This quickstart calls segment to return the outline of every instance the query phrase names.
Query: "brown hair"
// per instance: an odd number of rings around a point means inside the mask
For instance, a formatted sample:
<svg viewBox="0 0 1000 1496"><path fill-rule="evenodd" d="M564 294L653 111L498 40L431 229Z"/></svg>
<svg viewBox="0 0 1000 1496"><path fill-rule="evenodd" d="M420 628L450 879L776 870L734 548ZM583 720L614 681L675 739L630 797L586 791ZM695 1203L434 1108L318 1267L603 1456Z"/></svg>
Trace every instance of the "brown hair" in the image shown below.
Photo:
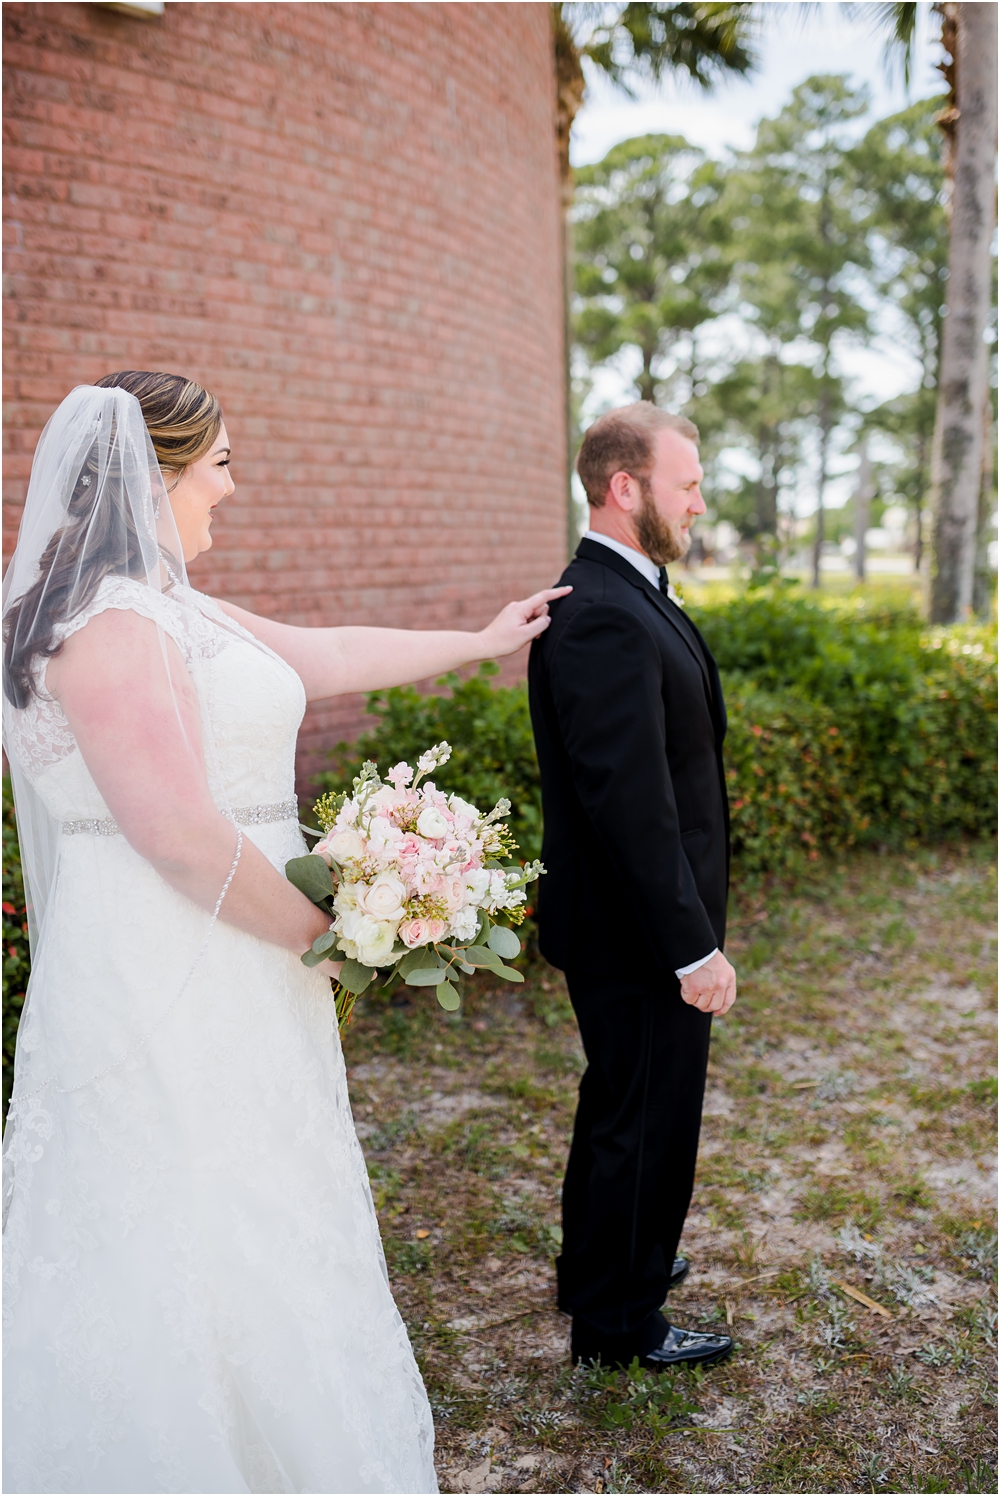
<svg viewBox="0 0 1000 1496"><path fill-rule="evenodd" d="M100 377L94 383L99 388L124 388L138 399L160 469L178 474L209 451L222 424L222 410L217 397L195 381L177 375L142 371L122 371Z"/></svg>
<svg viewBox="0 0 1000 1496"><path fill-rule="evenodd" d="M107 574L144 576L145 565L130 516L112 484L100 481L98 450L96 445L86 456L69 501L65 522L52 536L41 556L38 580L9 610L4 620L3 690L14 706L23 709L37 690L33 672L34 659L40 655L49 658L58 653L57 626L86 607ZM139 371L121 371L96 380L97 388L123 388L137 399L161 470L178 475L210 450L223 421L219 400L198 383L176 375Z"/></svg>
<svg viewBox="0 0 1000 1496"><path fill-rule="evenodd" d="M641 401L610 411L593 422L586 432L577 457L576 467L591 507L600 508L605 502L610 481L615 472L625 471L637 479L650 476L655 461L654 438L660 430L672 430L696 444L699 440L698 428L687 418L664 411L649 402Z"/></svg>

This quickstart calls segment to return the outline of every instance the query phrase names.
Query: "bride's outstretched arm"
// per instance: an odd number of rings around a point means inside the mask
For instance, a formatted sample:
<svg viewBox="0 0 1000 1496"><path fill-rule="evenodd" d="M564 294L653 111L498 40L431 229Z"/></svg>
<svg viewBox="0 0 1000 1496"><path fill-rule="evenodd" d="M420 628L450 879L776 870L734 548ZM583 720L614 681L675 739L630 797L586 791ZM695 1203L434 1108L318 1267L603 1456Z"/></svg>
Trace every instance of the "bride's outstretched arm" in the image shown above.
<svg viewBox="0 0 1000 1496"><path fill-rule="evenodd" d="M130 611L107 610L70 637L48 665L46 683L64 711L85 762L114 820L132 847L154 867L168 884L208 911L214 907L233 861L237 838L236 827L218 811L211 797L203 756L198 700L177 646L160 634L154 624ZM238 866L219 918L257 937L301 954L328 926L328 918L276 870L246 834Z"/></svg>
<svg viewBox="0 0 1000 1496"><path fill-rule="evenodd" d="M301 628L260 617L225 601L219 606L289 664L303 680L308 700L315 700L350 692L377 690L432 677L479 660L502 657L523 647L549 626L548 604L573 589L565 587L543 590L524 600L509 603L488 626L478 632L401 630L364 627Z"/></svg>

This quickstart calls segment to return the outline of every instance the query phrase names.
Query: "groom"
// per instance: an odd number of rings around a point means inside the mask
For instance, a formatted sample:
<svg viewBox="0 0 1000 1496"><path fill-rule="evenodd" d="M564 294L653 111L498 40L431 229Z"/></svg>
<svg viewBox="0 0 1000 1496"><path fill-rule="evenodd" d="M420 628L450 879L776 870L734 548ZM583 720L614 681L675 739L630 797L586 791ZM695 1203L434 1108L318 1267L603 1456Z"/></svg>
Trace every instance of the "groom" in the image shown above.
<svg viewBox="0 0 1000 1496"><path fill-rule="evenodd" d="M572 1315L572 1359L627 1364L636 1356L649 1369L717 1360L731 1350L731 1338L672 1327L660 1308L689 1265L675 1256L693 1186L712 1014L725 1014L736 997L735 971L723 955L729 859L728 816L722 755L726 718L717 669L702 637L671 596L664 564L687 553L692 521L704 511L696 426L644 401L605 414L587 430L576 465L590 505L590 528L561 580L574 591L551 606L552 624L532 645L529 672L531 710L540 767L545 826L539 910L540 950L566 977L587 1057L563 1193L563 1251L557 1263L560 1308Z"/></svg>

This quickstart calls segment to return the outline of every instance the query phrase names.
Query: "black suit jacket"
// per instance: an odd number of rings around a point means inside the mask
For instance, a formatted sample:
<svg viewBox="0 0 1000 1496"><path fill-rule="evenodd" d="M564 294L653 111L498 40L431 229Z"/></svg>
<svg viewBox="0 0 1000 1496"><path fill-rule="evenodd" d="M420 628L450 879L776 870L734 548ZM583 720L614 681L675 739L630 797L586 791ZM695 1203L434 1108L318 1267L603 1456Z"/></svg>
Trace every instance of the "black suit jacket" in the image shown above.
<svg viewBox="0 0 1000 1496"><path fill-rule="evenodd" d="M558 968L587 963L587 946L596 942L671 973L698 960L724 941L729 864L729 823L722 752L727 719L717 669L705 642L684 612L611 548L585 539L560 580L575 590L551 606L552 623L532 645L529 667L530 705L540 768L544 818L543 860L548 871L539 884L538 914L541 952Z"/></svg>

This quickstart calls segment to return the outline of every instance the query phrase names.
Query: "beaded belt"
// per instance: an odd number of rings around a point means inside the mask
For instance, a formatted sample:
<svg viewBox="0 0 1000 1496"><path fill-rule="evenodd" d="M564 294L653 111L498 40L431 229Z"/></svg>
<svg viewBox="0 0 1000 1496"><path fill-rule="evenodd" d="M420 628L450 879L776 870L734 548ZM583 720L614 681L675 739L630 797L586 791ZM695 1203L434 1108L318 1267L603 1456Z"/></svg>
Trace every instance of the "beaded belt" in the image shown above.
<svg viewBox="0 0 1000 1496"><path fill-rule="evenodd" d="M242 826L251 826L298 819L298 804L295 798L274 804L237 808L224 814L236 824ZM91 834L101 836L112 836L121 834L119 826L111 817L73 820L62 822L61 829L64 835Z"/></svg>

